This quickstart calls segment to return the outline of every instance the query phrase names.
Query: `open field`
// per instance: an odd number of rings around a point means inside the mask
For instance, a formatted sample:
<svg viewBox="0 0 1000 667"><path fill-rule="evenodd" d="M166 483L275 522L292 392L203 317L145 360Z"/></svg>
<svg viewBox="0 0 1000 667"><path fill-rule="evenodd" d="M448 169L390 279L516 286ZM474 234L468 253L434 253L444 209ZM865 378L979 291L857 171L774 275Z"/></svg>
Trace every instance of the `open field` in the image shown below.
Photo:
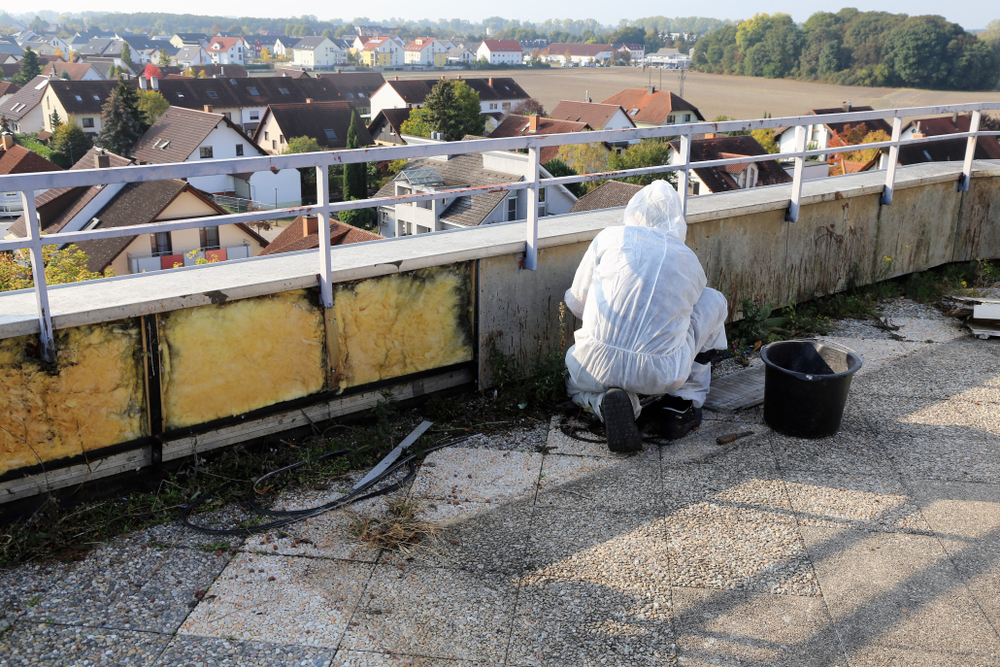
<svg viewBox="0 0 1000 667"><path fill-rule="evenodd" d="M986 92L962 92L921 90L901 88L875 88L844 86L784 80L687 72L683 97L696 105L708 120L723 114L736 119L762 117L765 111L776 117L800 115L809 109L838 106L848 99L856 105L870 105L876 108L910 107L984 101L1000 102L1000 91ZM527 70L447 72L449 79L460 73L463 77L512 76L531 95L540 101L548 111L562 99L583 100L588 92L593 101L600 102L625 88L646 86L651 83L662 89L679 93L679 78L677 71L617 67L613 68L554 68L547 70ZM436 73L400 72L399 78L423 78L440 75ZM386 73L388 79L395 73Z"/></svg>

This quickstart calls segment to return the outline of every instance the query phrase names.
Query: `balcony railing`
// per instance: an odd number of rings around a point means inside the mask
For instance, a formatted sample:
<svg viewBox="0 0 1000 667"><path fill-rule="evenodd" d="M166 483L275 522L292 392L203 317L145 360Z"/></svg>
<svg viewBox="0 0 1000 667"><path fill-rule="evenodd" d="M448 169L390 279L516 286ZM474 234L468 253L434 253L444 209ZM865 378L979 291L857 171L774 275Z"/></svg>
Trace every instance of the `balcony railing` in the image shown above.
<svg viewBox="0 0 1000 667"><path fill-rule="evenodd" d="M805 160L810 157L850 152L858 149L888 149L889 156L881 202L884 206L892 203L900 145L967 139L967 146L958 190L968 190L977 141L980 136L1000 136L999 131L980 131L982 112L1000 109L1000 103L969 103L937 106L719 122L705 122L641 128L384 147L297 154L261 156L180 163L0 176L0 191L21 191L28 231L27 238L0 242L0 251L29 249L37 306L41 353L47 360L54 357L52 318L42 261L42 247L91 240L258 221L311 213L319 216L318 278L323 305L333 307L330 231L330 215L347 210L505 191L527 190L527 209L524 269L537 269L538 241L538 191L543 187L669 172L678 173L678 188L686 213L689 170L760 161L761 156L747 156L690 163L691 139L699 134L794 127L794 151L772 154L767 159L794 160L794 175L785 218L795 223L799 216ZM314 168L317 174L317 205L168 221L141 225L41 235L33 192L54 187L73 187L289 169ZM531 177L517 182L330 203L328 173L330 166L494 151L527 150ZM680 143L678 162L641 168L541 179L539 149L551 146L632 141L678 136ZM854 123L878 119L892 119L892 134L889 141L807 150L806 127L819 123ZM970 131L901 141L904 118L971 112ZM438 233L462 233L462 229Z"/></svg>
<svg viewBox="0 0 1000 667"><path fill-rule="evenodd" d="M186 250L175 250L141 254L127 253L129 272L133 274L151 272L175 268L193 266L203 263L249 258L252 254L250 244L246 242L240 245L209 248L197 248Z"/></svg>

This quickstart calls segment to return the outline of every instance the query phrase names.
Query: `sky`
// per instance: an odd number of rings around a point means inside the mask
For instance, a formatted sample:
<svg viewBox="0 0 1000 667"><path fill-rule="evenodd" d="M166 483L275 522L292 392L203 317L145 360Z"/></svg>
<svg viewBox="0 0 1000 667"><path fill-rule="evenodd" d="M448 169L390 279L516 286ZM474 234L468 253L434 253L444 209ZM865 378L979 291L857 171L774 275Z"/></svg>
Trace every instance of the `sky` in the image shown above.
<svg viewBox="0 0 1000 667"><path fill-rule="evenodd" d="M322 19L339 18L349 20L363 14L374 20L391 17L414 19L460 18L476 21L495 15L539 22L549 18L596 19L603 24L617 25L621 18L633 19L653 15L677 16L685 14L723 19L749 18L755 13L788 13L798 22L803 22L815 11L835 12L846 6L868 11L878 10L912 15L939 14L967 29L982 29L991 19L1000 18L1000 4L994 1L941 2L937 0L884 0L880 2L843 2L836 0L750 0L717 0L705 5L683 5L648 2L617 3L604 0L575 0L571 2L556 2L552 0L512 0L499 4L484 2L470 3L466 0L384 0L360 4L346 3L331 3L326 0L300 0L292 5L266 0L244 0L238 3L207 3L197 0L174 0L168 5L158 5L161 11L269 17L310 14ZM43 0L45 8L61 12L88 10L132 12L138 9L133 0Z"/></svg>

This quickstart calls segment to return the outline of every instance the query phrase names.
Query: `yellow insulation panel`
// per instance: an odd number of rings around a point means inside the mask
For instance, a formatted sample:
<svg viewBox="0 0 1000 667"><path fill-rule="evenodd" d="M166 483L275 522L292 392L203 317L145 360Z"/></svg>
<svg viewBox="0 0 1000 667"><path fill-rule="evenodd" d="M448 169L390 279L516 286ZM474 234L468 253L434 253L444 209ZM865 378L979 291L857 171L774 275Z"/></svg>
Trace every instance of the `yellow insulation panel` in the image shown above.
<svg viewBox="0 0 1000 667"><path fill-rule="evenodd" d="M472 360L472 338L471 265L463 264L439 267L336 286L332 335L338 336L337 344L330 347L340 356L335 361L335 374L342 389Z"/></svg>
<svg viewBox="0 0 1000 667"><path fill-rule="evenodd" d="M37 335L0 340L0 473L85 453L148 435L148 426L144 408L145 387L141 361L142 355L141 331L138 321L129 320L56 331L57 358L54 364L47 364L29 354L29 350L37 348Z"/></svg>
<svg viewBox="0 0 1000 667"><path fill-rule="evenodd" d="M321 391L324 387L325 371L324 327L322 310L304 290L176 311L160 318L160 350L162 369L162 402L166 430L180 428L240 414Z"/></svg>

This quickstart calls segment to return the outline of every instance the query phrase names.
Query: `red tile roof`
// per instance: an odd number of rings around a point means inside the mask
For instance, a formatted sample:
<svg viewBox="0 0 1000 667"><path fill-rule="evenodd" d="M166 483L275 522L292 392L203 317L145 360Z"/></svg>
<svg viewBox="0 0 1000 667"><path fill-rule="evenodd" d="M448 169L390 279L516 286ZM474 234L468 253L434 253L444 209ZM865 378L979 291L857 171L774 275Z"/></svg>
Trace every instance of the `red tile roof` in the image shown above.
<svg viewBox="0 0 1000 667"><path fill-rule="evenodd" d="M0 81L0 96L8 95L12 95L20 90L20 87L16 84L12 82L6 81Z"/></svg>
<svg viewBox="0 0 1000 667"><path fill-rule="evenodd" d="M434 42L434 38L426 37L416 38L407 45L404 50L413 52L417 52L421 51L429 46Z"/></svg>
<svg viewBox="0 0 1000 667"><path fill-rule="evenodd" d="M627 116L636 123L640 122L654 124L662 124L666 122L669 115L681 111L689 111L693 113L697 120L705 121L701 113L694 105L675 94L667 91L657 91L653 87L649 89L644 88L626 89L607 99L602 103L621 106L625 111Z"/></svg>
<svg viewBox="0 0 1000 667"><path fill-rule="evenodd" d="M213 37L209 43L207 50L218 52L223 51L227 51L239 43L243 41L242 38L236 37ZM217 44L220 48L215 48Z"/></svg>
<svg viewBox="0 0 1000 667"><path fill-rule="evenodd" d="M746 156L765 156L769 155L751 135L725 136L691 141L691 159L692 163L717 159L722 159ZM734 172L727 166L719 167L701 168L692 165L697 176L712 193L741 189L732 173L740 173L747 168L739 164ZM789 182L793 180L774 159L763 159L755 162L758 171L757 178L758 186L771 185ZM673 141L669 143L675 151L679 151L679 141Z"/></svg>
<svg viewBox="0 0 1000 667"><path fill-rule="evenodd" d="M616 113L621 109L620 105L563 100L549 113L552 118L586 123L595 130L602 130ZM629 119L630 123L634 126L634 122Z"/></svg>
<svg viewBox="0 0 1000 667"><path fill-rule="evenodd" d="M485 44L490 52L522 52L522 48L517 40L484 40L481 44Z"/></svg>
<svg viewBox="0 0 1000 667"><path fill-rule="evenodd" d="M48 172L62 170L61 168L37 154L17 144L5 151L0 148L0 175Z"/></svg>
<svg viewBox="0 0 1000 667"><path fill-rule="evenodd" d="M269 255L313 249L319 247L319 240L318 231L311 225L307 224L306 216L299 216L266 247L260 255ZM348 225L337 220L331 220L331 245L336 246L383 239L381 235Z"/></svg>
<svg viewBox="0 0 1000 667"><path fill-rule="evenodd" d="M588 123L541 117L537 117L537 126L535 130L529 129L532 117L514 114L509 114L491 134L489 138L504 138L534 135L557 134L586 131L593 129ZM540 160L542 165L557 156L559 146L547 146L540 149Z"/></svg>
<svg viewBox="0 0 1000 667"><path fill-rule="evenodd" d="M572 213L622 207L626 206L630 200L643 187L638 185L616 181L607 181L580 198L574 203L569 212Z"/></svg>

